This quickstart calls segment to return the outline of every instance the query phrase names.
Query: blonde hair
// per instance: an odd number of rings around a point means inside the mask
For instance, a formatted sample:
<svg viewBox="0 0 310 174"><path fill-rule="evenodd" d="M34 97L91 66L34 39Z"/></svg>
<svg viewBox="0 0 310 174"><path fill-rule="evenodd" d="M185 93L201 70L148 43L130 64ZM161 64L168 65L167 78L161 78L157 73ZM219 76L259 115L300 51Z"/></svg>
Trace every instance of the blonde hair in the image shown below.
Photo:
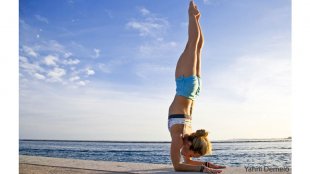
<svg viewBox="0 0 310 174"><path fill-rule="evenodd" d="M212 154L212 145L208 138L208 131L207 133L204 129L200 129L188 136L188 141L189 141L193 144L190 146L190 150L194 151L194 152L199 154L202 155L208 155Z"/></svg>

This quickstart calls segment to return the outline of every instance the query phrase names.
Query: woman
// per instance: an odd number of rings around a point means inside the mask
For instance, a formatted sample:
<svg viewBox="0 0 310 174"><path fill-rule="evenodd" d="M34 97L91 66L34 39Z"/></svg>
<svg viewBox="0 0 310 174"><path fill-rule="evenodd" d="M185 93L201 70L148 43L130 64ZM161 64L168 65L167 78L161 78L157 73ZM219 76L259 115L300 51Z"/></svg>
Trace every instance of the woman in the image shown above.
<svg viewBox="0 0 310 174"><path fill-rule="evenodd" d="M200 14L195 3L191 0L189 6L188 13L189 17L188 38L186 48L178 60L175 73L176 83L176 94L174 99L169 108L169 114L168 125L172 140L171 145L171 158L175 171L198 171L208 173L221 173L218 169L225 168L225 166L220 166L207 162L193 161L191 157L199 157L204 155L211 154L212 150L211 144L207 137L208 133L204 130L197 130L193 134L191 124L191 116L195 98L198 96L201 88L201 57L201 50L204 42L202 33L199 22ZM180 161L182 156L184 158L184 162Z"/></svg>

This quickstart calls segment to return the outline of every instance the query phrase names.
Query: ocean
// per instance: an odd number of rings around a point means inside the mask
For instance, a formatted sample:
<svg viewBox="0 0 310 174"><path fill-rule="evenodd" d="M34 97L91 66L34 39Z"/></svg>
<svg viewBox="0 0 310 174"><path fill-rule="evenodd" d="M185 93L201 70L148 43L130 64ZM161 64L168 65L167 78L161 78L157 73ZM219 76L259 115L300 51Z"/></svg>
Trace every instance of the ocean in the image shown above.
<svg viewBox="0 0 310 174"><path fill-rule="evenodd" d="M143 163L166 164L171 164L170 157L170 142L138 142L94 141L72 141L50 140L19 140L19 154L24 155L78 159L87 160L110 161ZM280 167L287 167L291 168L291 159L292 155L291 148L291 139L269 139L267 140L243 140L221 141L216 141L212 142L213 146L213 154L209 156L205 156L195 159L197 160L206 161L229 166L257 166Z"/></svg>

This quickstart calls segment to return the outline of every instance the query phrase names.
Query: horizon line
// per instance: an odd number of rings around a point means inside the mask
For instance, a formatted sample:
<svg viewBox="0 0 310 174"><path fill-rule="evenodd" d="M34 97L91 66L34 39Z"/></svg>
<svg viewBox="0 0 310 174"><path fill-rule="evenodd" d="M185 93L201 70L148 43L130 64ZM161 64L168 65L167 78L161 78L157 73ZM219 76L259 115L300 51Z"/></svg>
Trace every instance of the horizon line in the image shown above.
<svg viewBox="0 0 310 174"><path fill-rule="evenodd" d="M113 140L71 140L53 139L19 139L19 141L49 141L62 142L60 141L67 142L99 142L116 143L169 143L172 141L139 141ZM239 142L268 142L273 141L271 142L287 141L291 141L292 139L292 137L290 135L289 137L283 138L256 138L252 139L248 138L244 139L235 139L219 140L215 140L211 141L212 143Z"/></svg>

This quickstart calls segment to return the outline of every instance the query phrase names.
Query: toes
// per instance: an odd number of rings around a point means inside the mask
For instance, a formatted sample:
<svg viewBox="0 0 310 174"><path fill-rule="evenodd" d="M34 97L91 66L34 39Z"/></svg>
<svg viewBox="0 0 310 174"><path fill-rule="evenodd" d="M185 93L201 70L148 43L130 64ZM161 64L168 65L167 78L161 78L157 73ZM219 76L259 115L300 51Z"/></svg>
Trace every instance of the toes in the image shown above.
<svg viewBox="0 0 310 174"><path fill-rule="evenodd" d="M191 0L190 3L191 6L194 6L193 0Z"/></svg>

